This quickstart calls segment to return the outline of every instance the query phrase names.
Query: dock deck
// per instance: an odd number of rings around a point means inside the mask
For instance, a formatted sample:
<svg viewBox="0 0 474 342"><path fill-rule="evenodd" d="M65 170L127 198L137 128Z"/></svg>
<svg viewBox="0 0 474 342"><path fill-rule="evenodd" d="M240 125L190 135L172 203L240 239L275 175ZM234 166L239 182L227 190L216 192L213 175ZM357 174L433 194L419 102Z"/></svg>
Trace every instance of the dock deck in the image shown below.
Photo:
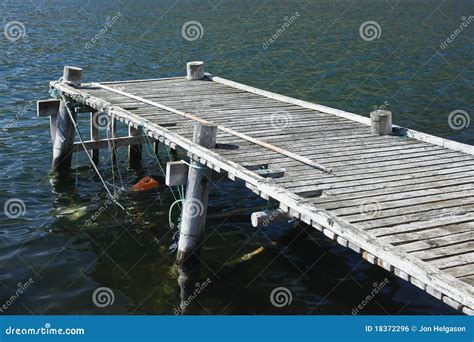
<svg viewBox="0 0 474 342"><path fill-rule="evenodd" d="M204 79L190 81L183 77L118 82L84 83L79 86L59 81L50 84L68 98L81 102L118 120L171 147L184 149L192 159L219 173L226 174L231 180L243 180L246 186L263 198L277 200L282 210L319 230L329 238L361 254L362 258L391 272L466 314L474 315L474 147L394 126L392 135L379 136L371 133L369 118L261 90L218 77L208 76ZM200 120L218 125L216 147L208 149L193 142L193 124ZM269 170L283 170L279 178L267 178L257 168L262 164ZM301 161L304 157L333 171L325 172ZM265 143L288 152L282 153L266 147ZM256 139L264 144L257 144L251 139Z"/></svg>

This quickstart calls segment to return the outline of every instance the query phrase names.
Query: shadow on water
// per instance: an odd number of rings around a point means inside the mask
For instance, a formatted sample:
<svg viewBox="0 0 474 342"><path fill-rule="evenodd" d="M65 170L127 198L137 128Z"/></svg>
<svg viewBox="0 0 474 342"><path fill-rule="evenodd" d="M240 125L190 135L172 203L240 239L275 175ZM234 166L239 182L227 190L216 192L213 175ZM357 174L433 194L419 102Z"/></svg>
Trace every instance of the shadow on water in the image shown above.
<svg viewBox="0 0 474 342"><path fill-rule="evenodd" d="M158 192L135 193L129 190L124 191L118 200L128 209L127 213L108 202L104 192L94 179L94 174L90 167L80 167L71 172L51 175L50 180L53 202L51 210L54 221L40 229L41 235L23 245L36 257L27 261L31 271L23 275L23 279L33 276L34 286L22 295L21 302L11 304L10 313L63 314L79 313L106 314L344 314L458 314L456 312L415 287L362 260L359 255L336 244L305 224L292 222L275 224L259 230L249 226L250 213L265 206L265 202L245 188L243 184L222 180L215 184L211 192L208 220L199 257L202 262L188 267L177 267L174 263L175 254L170 248L175 242L175 230L169 227L167 211L177 194L164 187ZM129 169L124 178L126 190L139 179L138 175L156 172L156 166L144 161L144 167L138 174ZM106 306L94 300L94 292L105 287L111 291L113 300L103 296ZM283 287L287 290L276 296L271 293ZM4 291L0 291L5 302L11 295Z"/></svg>

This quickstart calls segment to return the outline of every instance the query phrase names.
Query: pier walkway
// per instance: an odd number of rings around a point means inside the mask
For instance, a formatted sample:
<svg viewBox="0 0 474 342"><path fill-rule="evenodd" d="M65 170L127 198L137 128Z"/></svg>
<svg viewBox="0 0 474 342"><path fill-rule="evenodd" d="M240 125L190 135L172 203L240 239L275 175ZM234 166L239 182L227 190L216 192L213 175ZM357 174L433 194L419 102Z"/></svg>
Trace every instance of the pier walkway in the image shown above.
<svg viewBox="0 0 474 342"><path fill-rule="evenodd" d="M171 147L183 149L194 162L231 179L244 181L246 186L264 199L278 201L281 214L304 221L338 243L359 253L362 258L391 272L466 314L474 315L474 147L392 125L389 112L378 111L370 118L276 94L203 73L202 64L195 63L184 77L115 82L85 83L64 80L51 82L50 86L68 99L86 104L93 111L99 112L130 127L130 137L114 137L116 143L127 145L140 143L142 134ZM215 141L197 143L195 124L214 127L216 131ZM58 105L52 102L39 104L40 115L50 115L54 131L61 114L61 108L56 118L53 110L44 110ZM107 141L98 139L95 133L85 144L88 149L95 150L108 146ZM84 148L76 142L69 150L79 151ZM384 132L384 126L388 123L390 132ZM266 217L270 225L273 216Z"/></svg>

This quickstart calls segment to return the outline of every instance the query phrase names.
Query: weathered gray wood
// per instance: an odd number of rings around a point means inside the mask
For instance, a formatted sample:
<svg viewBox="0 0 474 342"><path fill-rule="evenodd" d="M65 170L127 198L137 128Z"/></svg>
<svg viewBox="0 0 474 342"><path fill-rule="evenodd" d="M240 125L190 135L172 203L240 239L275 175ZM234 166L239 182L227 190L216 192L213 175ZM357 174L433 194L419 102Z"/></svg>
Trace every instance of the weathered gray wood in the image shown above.
<svg viewBox="0 0 474 342"><path fill-rule="evenodd" d="M371 125L371 130L372 134L383 135L387 135L392 134L392 114L390 111L382 110L377 110L370 113Z"/></svg>
<svg viewBox="0 0 474 342"><path fill-rule="evenodd" d="M254 171L256 173L264 178L280 178L284 177L286 170L287 169L282 168L280 169L258 169Z"/></svg>
<svg viewBox="0 0 474 342"><path fill-rule="evenodd" d="M325 196L313 200L310 202L326 209L330 209L348 207L355 205L359 205L364 199L368 199L379 202L383 202L391 199L416 197L426 193L431 194L451 192L453 187L461 186L467 183L470 187L471 182L474 182L474 171L462 174L460 178L454 178L433 180L426 182L421 182L405 184L401 183L379 189L365 188L360 188L353 192L344 193L325 191Z"/></svg>
<svg viewBox="0 0 474 342"><path fill-rule="evenodd" d="M82 68L71 66L65 66L64 68L63 77L62 81L70 84L74 86L81 86L82 78L83 71Z"/></svg>
<svg viewBox="0 0 474 342"><path fill-rule="evenodd" d="M128 152L128 157L129 165L133 168L137 167L141 164L142 156L142 145L140 144L132 144L134 145L129 145ZM142 137L143 133L141 128L136 128L130 125L129 128L129 136L132 137Z"/></svg>
<svg viewBox="0 0 474 342"><path fill-rule="evenodd" d="M274 210L267 210L255 212L251 213L251 223L253 227L266 227L272 223L280 222L291 219L290 213L285 212L280 209L276 209Z"/></svg>
<svg viewBox="0 0 474 342"><path fill-rule="evenodd" d="M472 286L474 286L474 275L468 275L470 276L460 277L459 280L460 280L467 283L468 284ZM473 315L472 311L472 309L470 314ZM463 307L463 311L464 313L464 309Z"/></svg>
<svg viewBox="0 0 474 342"><path fill-rule="evenodd" d="M52 170L58 170L69 169L71 164L72 151L75 135L75 131L73 123L66 107L68 105L62 101L61 101L56 119L56 128L53 149ZM82 69L80 68L65 66L63 73L63 81L77 86L81 85L82 75ZM72 113L73 118L75 121L75 114L73 110Z"/></svg>
<svg viewBox="0 0 474 342"><path fill-rule="evenodd" d="M439 239L453 235L472 232L474 228L474 222L467 222L469 223L453 224L447 225L443 224L435 227L425 227L424 229L411 231L404 232L400 232L395 228L394 234L387 234L382 236L378 236L378 240L388 242L395 246L399 246L403 249L407 245L413 245L407 247L409 248L422 244L427 240L433 239L435 237ZM378 230L372 230L372 233L377 234ZM382 229L380 234L384 234Z"/></svg>
<svg viewBox="0 0 474 342"><path fill-rule="evenodd" d="M446 257L465 254L463 253L469 252L474 250L474 242L470 241L466 241L468 242L463 242L456 244L446 246L442 246L438 247L419 251L411 252L415 256L421 259L426 261L433 260L441 260Z"/></svg>
<svg viewBox="0 0 474 342"><path fill-rule="evenodd" d="M113 163L116 163L117 159L117 155L116 150L118 146L116 145L117 133L117 125L118 123L116 119L112 117L111 121L111 125L109 135L110 133L110 138L112 139L111 143L112 147L112 159Z"/></svg>
<svg viewBox="0 0 474 342"><path fill-rule="evenodd" d="M331 173L331 169L317 163L309 159L291 152L272 145L264 141L252 137L223 126L217 125L216 126L219 130L224 131L235 136L246 140L289 157L297 160L314 168L324 172ZM167 111L193 120L198 123L209 125L213 125L213 124L194 115L183 112L162 104L151 101L132 94L127 93L98 83L93 83L93 85L122 95L150 105L151 106L163 109Z"/></svg>
<svg viewBox="0 0 474 342"><path fill-rule="evenodd" d="M49 117L50 125L50 129L51 143L54 148L56 138L57 116L57 112L56 115L50 115Z"/></svg>
<svg viewBox="0 0 474 342"><path fill-rule="evenodd" d="M146 141L144 137L139 136L135 137L123 137L108 139L104 139L84 141L84 146L89 150L109 149L109 142L116 149L120 147L127 147L131 145L143 144ZM72 151L75 152L80 152L84 150L82 144L79 142L74 143Z"/></svg>
<svg viewBox="0 0 474 342"><path fill-rule="evenodd" d="M417 231L421 231L436 228L444 228L449 230L452 229L456 232L461 231L466 231L474 228L474 214L468 213L466 214L462 213L458 214L449 215L431 220L418 221L418 222L401 223L390 226L386 226L375 228L371 228L369 231L377 237L388 237L385 239L378 240L386 242L388 238L391 242L402 241L406 241L402 234L410 234ZM390 237L398 234L401 234L400 240Z"/></svg>
<svg viewBox="0 0 474 342"><path fill-rule="evenodd" d="M400 245L400 248L408 252L417 252L436 248L446 246L460 244L458 243L473 241L474 239L474 231L469 231L457 234L453 234L439 237L440 236L433 235L428 239L406 243L407 244Z"/></svg>
<svg viewBox="0 0 474 342"><path fill-rule="evenodd" d="M445 269L445 272L457 278L468 276L474 276L474 263L470 264L459 266Z"/></svg>
<svg viewBox="0 0 474 342"><path fill-rule="evenodd" d="M209 181L212 171L198 162L192 161L189 168L185 202L183 207L182 220L176 262L179 264L185 263L196 250L205 224L209 192ZM216 140L217 126L196 123L193 139L193 142L205 148L211 148L215 146Z"/></svg>
<svg viewBox="0 0 474 342"><path fill-rule="evenodd" d="M206 81L186 82L181 81L163 92L148 89L147 94L160 93L161 102L183 111L187 110L209 120L225 124L227 120L235 130L251 132L278 146L280 141L286 141L287 149L294 153L304 155L304 139L314 140L308 156L319 156L340 166L342 177L319 174L315 175L304 167L276 153L261 154L262 148L252 149L249 140L241 144L242 139L219 133L219 143L225 144L247 146L247 151L239 156L240 150L202 149L189 141L192 133L187 122L173 119L174 114L154 108L143 112L159 112L158 117L140 115L135 109L126 110L84 92L56 83L57 89L67 89L68 95L84 99L96 108L104 108L125 123L142 124L150 136L170 145L175 144L188 151L192 157L208 167L227 173L231 179L241 179L263 198L273 198L280 202L281 209L321 230L327 236L341 244L362 253L362 257L407 279L417 286L466 312L471 312L473 293L472 287L439 270L436 263L428 264L397 246L390 245L390 240L378 240L377 236L401 235L423 230L427 231L433 227L446 236L453 235L440 230L439 221L462 225L474 221L470 213L446 220L417 221L422 207L415 207L416 213L409 215L406 226L395 220L396 216L390 216L391 222L382 228L371 227L369 232L363 231L364 224L351 224L333 214L333 210L327 211L318 207L317 203L309 203L294 193L307 190L316 191L315 184L322 180L323 194L351 196L363 191L362 197L370 197L370 190L389 190L380 194L403 202L403 197L394 196L397 186L403 186L402 191L412 192L410 185L419 190L427 190L426 196L438 195L431 190L430 183L444 188L442 195L454 192L445 190L457 179L463 184L468 184L462 177L474 177L474 169L468 158L454 155L452 150L446 150L443 146L450 146L449 141L424 136L418 139L442 146L434 148L428 144L399 140L395 137L373 137L381 140L388 139L388 145L356 143L360 137L368 137L366 128L362 133L354 132L355 154L348 156L347 151L351 144L343 141L350 134L351 125L343 123L345 128L338 130L334 127L339 126L325 119L317 120L320 127L310 124L309 115L296 116L300 121L288 132L273 132L273 128L260 124L247 130L248 125L237 121L246 121L251 113L257 113L258 109L282 108L270 101L264 101L253 108L242 110L246 105L246 101L259 101L239 93L237 102L226 104L226 100L218 101L218 111L199 109L193 110L199 103L194 104L191 98L186 98L182 106L178 103L182 85L190 84L196 92L200 86L206 87L207 97L211 97L213 89ZM266 180L233 161L250 165L260 163L269 164L269 168L284 167L288 170L281 180ZM129 93L141 94L148 86L125 89ZM430 201L427 208L439 210L455 208L451 203L445 207L432 206ZM400 172L396 173L396 163L407 162ZM319 140L310 136L313 126L320 136ZM126 98L123 103L130 107L137 104ZM467 231L462 228L450 228L452 233ZM426 240L434 238L425 234L416 236ZM330 113L346 119L345 113ZM437 168L435 161L439 155L441 164ZM325 136L333 132L334 136L324 141ZM299 141L292 150L291 140ZM350 178L350 167L357 171ZM174 100L166 102L166 97L171 95ZM176 124L168 129L163 125ZM167 84L156 88L166 89ZM141 103L140 108L146 108L146 104ZM233 118L233 114L239 115L239 119ZM323 153L317 151L319 144ZM363 171L364 165L367 169L365 176ZM226 109L235 110L226 114ZM370 158L365 157L368 149ZM275 102L282 100L275 96ZM341 139L343 145L337 146Z"/></svg>
<svg viewBox="0 0 474 342"><path fill-rule="evenodd" d="M454 206L469 202L462 201L463 198L468 199L474 190L474 186L473 187L471 184L457 187L457 190L441 193L438 190L431 193L428 191L422 191L412 198L406 198L395 196L387 196L381 201L374 199L369 199L365 201L359 201L359 204L332 210L339 216L347 216L346 219L356 218L360 213L360 207L361 203L372 201L373 203L377 203L378 209L385 212L390 209L404 208L404 212L405 213L410 213L412 208L419 205L432 203L433 202L453 200L452 202ZM391 214L383 214L378 217L387 217ZM462 199L461 202L455 200L457 199ZM411 207L409 208L405 208L403 207ZM446 207L451 207L447 205Z"/></svg>
<svg viewBox="0 0 474 342"><path fill-rule="evenodd" d="M37 101L37 116L40 117L45 117L53 115L56 116L59 110L60 102L60 100L56 99L46 99L48 100L43 100Z"/></svg>
<svg viewBox="0 0 474 342"><path fill-rule="evenodd" d="M344 118L367 125L370 125L370 119L356 114L308 102L274 93L242 84L219 77L212 77L212 80L221 84L225 85L274 99L284 102L294 104L306 108L312 109ZM455 150L474 155L474 147L466 144L460 143L413 130L393 125L393 128L402 129L407 137Z"/></svg>
<svg viewBox="0 0 474 342"><path fill-rule="evenodd" d="M99 116L100 112L98 111L94 111L90 113L90 140L93 141L98 141L100 137L99 136ZM99 160L99 149L92 149L90 152L93 160L95 164L97 164Z"/></svg>
<svg viewBox="0 0 474 342"><path fill-rule="evenodd" d="M193 62L188 62L186 65L187 75L187 79L190 80L200 80L204 78L204 62L200 61L191 61Z"/></svg>
<svg viewBox="0 0 474 342"><path fill-rule="evenodd" d="M474 251L470 252L464 254L451 256L444 258L436 259L431 261L427 261L428 264L440 269L444 269L463 265L470 264L474 263Z"/></svg>
<svg viewBox="0 0 474 342"><path fill-rule="evenodd" d="M350 222L368 230L376 228L387 227L415 222L424 221L436 220L444 216L469 214L474 211L474 198L469 198L462 205L452 201L437 202L410 207L411 208L404 213L404 209L391 209L379 212L370 219L370 215L351 216L349 222Z"/></svg>
<svg viewBox="0 0 474 342"><path fill-rule="evenodd" d="M165 181L166 185L171 186L175 186L184 185L187 183L189 167L188 164L181 160L179 161L172 161L167 163L166 168L166 176Z"/></svg>

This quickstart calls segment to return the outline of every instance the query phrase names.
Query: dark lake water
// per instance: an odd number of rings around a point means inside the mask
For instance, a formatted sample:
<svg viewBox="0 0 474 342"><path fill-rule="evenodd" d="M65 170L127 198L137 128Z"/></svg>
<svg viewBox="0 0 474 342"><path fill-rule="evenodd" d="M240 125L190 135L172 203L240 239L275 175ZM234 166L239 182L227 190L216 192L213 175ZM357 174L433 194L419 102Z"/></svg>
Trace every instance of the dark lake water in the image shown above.
<svg viewBox="0 0 474 342"><path fill-rule="evenodd" d="M0 211L0 305L9 302L6 314L174 314L182 299L189 302L185 314L351 314L358 305L366 301L359 314L452 314L456 312L420 290L361 260L359 256L332 243L313 230L289 224L274 225L258 233L249 224L250 208L266 205L238 183L221 182L212 190L201 267L196 270L186 270L188 279L181 294L171 250L174 231L168 224L168 210L174 199L170 191L138 194L125 190L119 201L129 209L130 215L109 205L92 225L86 221L106 204L106 193L83 155L75 157L71 173L60 182L50 175L51 150L48 119L36 117L35 101L48 97L48 82L60 78L64 64L83 67L85 81L136 79L183 75L187 60L204 60L208 71L214 74L295 97L366 115L375 107L384 106L393 112L395 123L470 144L474 143L473 125L460 130L451 129L447 118L451 112L461 110L473 115L474 58L474 22L453 34L474 12L474 2L470 0L331 1L219 1L2 1L0 12L4 29L15 26L26 34L17 36L18 30L6 30L0 38L0 203L2 207L11 199L20 199L25 205L24 215L13 219ZM159 174L159 165L150 157L146 157L142 173L127 169L123 150L119 157L124 185L127 190L144 174ZM270 294L277 286L290 289L292 303L280 309L271 304ZM103 308L93 304L93 292L100 287L110 288L114 297L113 304ZM182 38L182 26L189 21L197 21L203 28L195 41ZM359 31L362 23L376 21L376 37L363 39ZM262 246L265 250L244 262L231 262ZM107 180L112 177L105 152L100 167ZM387 284L368 302L366 297L381 283ZM11 300L26 283L28 288ZM282 31L285 21L292 22Z"/></svg>

